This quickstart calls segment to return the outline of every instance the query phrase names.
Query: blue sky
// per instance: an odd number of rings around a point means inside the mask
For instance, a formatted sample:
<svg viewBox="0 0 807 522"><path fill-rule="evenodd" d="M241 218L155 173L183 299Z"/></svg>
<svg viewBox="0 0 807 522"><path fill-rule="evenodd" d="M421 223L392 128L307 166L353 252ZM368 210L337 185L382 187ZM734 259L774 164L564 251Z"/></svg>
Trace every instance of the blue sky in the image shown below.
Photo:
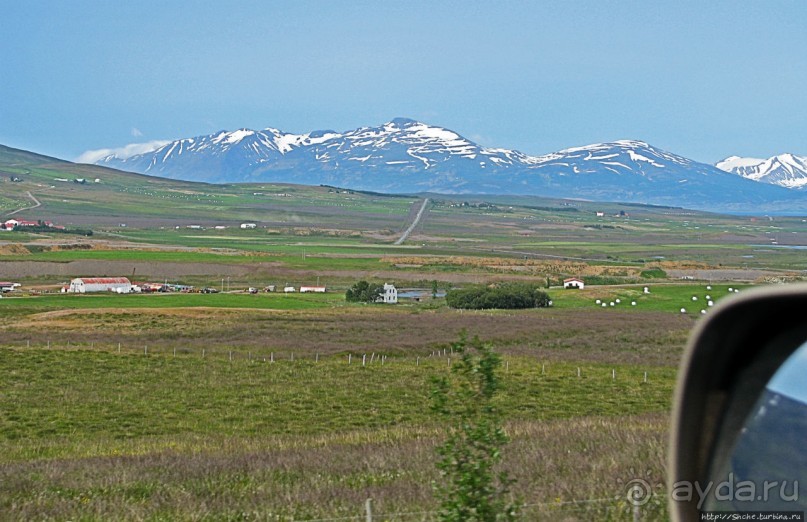
<svg viewBox="0 0 807 522"><path fill-rule="evenodd" d="M72 160L87 150L207 134L223 129L272 127L299 133L320 129L344 130L380 124L400 115L449 128L484 145L516 149L529 154L540 154L574 146L620 139L638 139L697 160L711 163L730 155L765 157L784 152L807 155L807 1L739 2L734 1L446 2L420 1L399 2L143 1L139 2L0 0L0 143Z"/></svg>

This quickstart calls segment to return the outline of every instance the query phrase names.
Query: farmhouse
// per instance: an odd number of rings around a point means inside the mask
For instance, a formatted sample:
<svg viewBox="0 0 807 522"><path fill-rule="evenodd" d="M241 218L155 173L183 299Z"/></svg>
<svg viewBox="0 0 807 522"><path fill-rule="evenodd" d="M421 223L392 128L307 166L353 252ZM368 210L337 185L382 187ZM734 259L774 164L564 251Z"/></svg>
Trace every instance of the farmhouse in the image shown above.
<svg viewBox="0 0 807 522"><path fill-rule="evenodd" d="M20 283L6 282L0 282L0 293L3 293L12 291L16 288L22 285L18 284Z"/></svg>
<svg viewBox="0 0 807 522"><path fill-rule="evenodd" d="M564 289L584 289L585 285L584 281L578 278L569 278L564 280Z"/></svg>
<svg viewBox="0 0 807 522"><path fill-rule="evenodd" d="M132 285L128 278L122 277L109 277L107 278L77 278L72 280L66 292L73 293L85 293L113 291L119 293L130 293L132 290Z"/></svg>
<svg viewBox="0 0 807 522"><path fill-rule="evenodd" d="M385 304L397 304L398 300L397 291L396 287L392 284L384 284L384 292L381 296Z"/></svg>
<svg viewBox="0 0 807 522"><path fill-rule="evenodd" d="M322 286L301 286L300 289L300 293L314 292L315 293L325 293L326 291L326 287Z"/></svg>
<svg viewBox="0 0 807 522"><path fill-rule="evenodd" d="M30 221L24 220L10 219L0 224L0 230L4 230L8 231L13 230L20 227L33 227L42 226L46 227L63 229L64 227L55 227L51 221Z"/></svg>

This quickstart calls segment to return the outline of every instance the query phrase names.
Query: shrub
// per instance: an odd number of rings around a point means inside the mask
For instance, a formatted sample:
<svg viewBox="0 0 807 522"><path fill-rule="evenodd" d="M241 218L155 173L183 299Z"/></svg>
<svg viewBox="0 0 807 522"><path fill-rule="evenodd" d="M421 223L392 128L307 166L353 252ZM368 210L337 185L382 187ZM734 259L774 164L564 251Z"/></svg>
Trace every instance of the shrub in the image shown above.
<svg viewBox="0 0 807 522"><path fill-rule="evenodd" d="M346 291L346 301L351 302L364 302L371 303L376 302L380 294L383 294L383 286L379 284L371 283L363 280L356 283Z"/></svg>
<svg viewBox="0 0 807 522"><path fill-rule="evenodd" d="M507 499L512 482L505 471L496 472L495 467L502 459L501 448L510 442L501 425L500 416L492 402L498 387L496 371L501 366L501 359L489 345L483 345L477 336L468 344L464 331L459 342L452 344L453 352L459 355L459 361L453 365L449 376L433 379L432 409L450 422L448 438L437 450L439 459L436 465L443 480L433 485L440 502L439 520L446 522L487 522L515 520L517 505Z"/></svg>
<svg viewBox="0 0 807 522"><path fill-rule="evenodd" d="M640 275L642 278L655 279L659 279L666 278L667 276L666 272L659 268L652 268L654 269L649 269L641 271Z"/></svg>
<svg viewBox="0 0 807 522"><path fill-rule="evenodd" d="M538 286L524 283L502 283L492 286L478 285L449 291L446 296L446 302L452 308L475 309L520 309L527 308L548 307L550 299L546 293L540 290Z"/></svg>

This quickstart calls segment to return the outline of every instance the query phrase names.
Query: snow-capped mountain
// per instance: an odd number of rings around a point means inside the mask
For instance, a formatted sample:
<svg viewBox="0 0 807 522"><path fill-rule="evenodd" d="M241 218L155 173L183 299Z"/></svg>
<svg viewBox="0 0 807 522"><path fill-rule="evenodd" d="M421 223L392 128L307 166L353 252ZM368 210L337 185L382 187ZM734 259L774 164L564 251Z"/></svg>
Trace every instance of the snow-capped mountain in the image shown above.
<svg viewBox="0 0 807 522"><path fill-rule="evenodd" d="M732 156L717 163L716 167L727 172L737 174L748 179L790 188L800 189L807 188L807 157L801 157L790 154L783 154L766 159L746 158Z"/></svg>
<svg viewBox="0 0 807 522"><path fill-rule="evenodd" d="M128 157L108 156L95 163L105 166L168 178L219 183L244 182L284 182L314 185L323 184L359 189L395 193L435 192L442 193L513 194L678 206L708 210L743 211L758 210L760 205L791 208L796 200L803 203L803 194L776 186L754 182L705 164L666 152L641 141L618 141L573 148L542 156L529 156L514 150L483 147L450 130L403 118L398 118L377 127L365 127L345 132L317 131L304 134L292 134L270 128L259 131L245 129L174 141L151 152Z"/></svg>
<svg viewBox="0 0 807 522"><path fill-rule="evenodd" d="M242 129L232 132L222 131L211 135L174 141L152 152L126 158L110 155L95 163L102 165L172 178L222 182L247 181L263 181L269 171L293 172L298 180L313 171L344 171L390 169L407 171L440 170L448 163L458 162L458 166L483 169L490 166L527 165L533 159L513 150L483 148L451 131L403 118L398 118L379 127L366 127L342 133L331 131L316 131L305 134L291 134L270 128L260 131ZM205 162L205 168L200 168L200 162Z"/></svg>

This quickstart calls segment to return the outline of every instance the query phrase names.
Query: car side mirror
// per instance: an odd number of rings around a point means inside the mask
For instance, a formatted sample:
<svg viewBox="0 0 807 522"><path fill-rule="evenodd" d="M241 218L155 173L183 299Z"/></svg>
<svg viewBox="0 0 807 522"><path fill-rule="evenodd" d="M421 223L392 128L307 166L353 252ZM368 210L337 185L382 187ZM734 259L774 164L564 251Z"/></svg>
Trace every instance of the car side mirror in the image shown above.
<svg viewBox="0 0 807 522"><path fill-rule="evenodd" d="M670 511L674 521L717 520L706 515L712 513L788 513L797 517L782 520L803 520L807 504L807 494L802 494L807 485L807 285L790 285L785 287L752 289L722 301L693 332L680 368L672 416L668 486Z"/></svg>

